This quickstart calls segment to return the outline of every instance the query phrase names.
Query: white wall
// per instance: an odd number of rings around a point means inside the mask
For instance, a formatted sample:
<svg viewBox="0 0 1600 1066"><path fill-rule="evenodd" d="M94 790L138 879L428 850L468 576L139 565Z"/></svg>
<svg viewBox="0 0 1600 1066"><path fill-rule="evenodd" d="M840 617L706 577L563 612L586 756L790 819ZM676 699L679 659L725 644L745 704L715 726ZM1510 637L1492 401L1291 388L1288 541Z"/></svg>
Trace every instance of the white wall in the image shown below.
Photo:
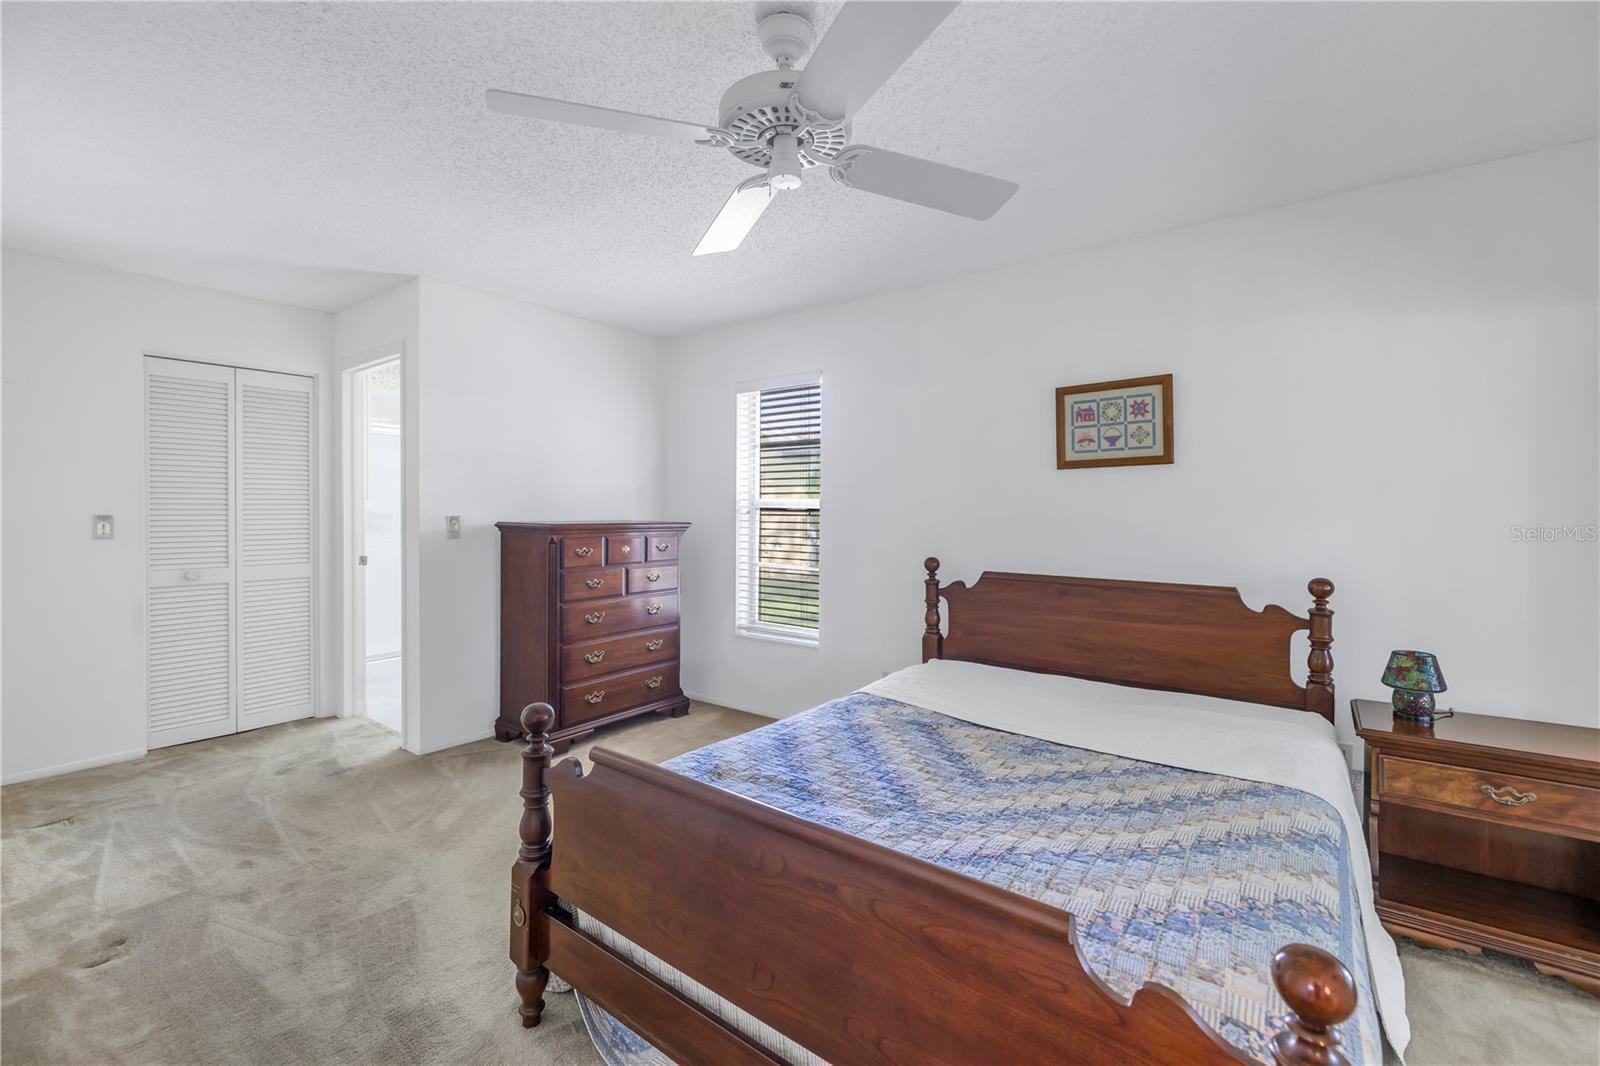
<svg viewBox="0 0 1600 1066"><path fill-rule="evenodd" d="M421 526L421 751L427 752L490 735L498 707L499 541L495 521L616 520L672 517L661 512L660 474L662 342L504 298L425 279L421 283L418 462ZM447 514L462 515L462 538L445 538Z"/></svg>
<svg viewBox="0 0 1600 1066"><path fill-rule="evenodd" d="M328 379L332 316L8 249L3 258L4 318L4 577L3 722L0 726L0 779L12 781L139 755L146 747L145 657L142 641L144 596L143 355L159 354L316 376L322 444L332 439ZM332 565L331 451L321 446L321 575ZM318 620L320 664L326 668L336 654L335 603L324 595ZM110 512L115 515L115 540L91 540L91 515ZM319 707L335 703L334 672L323 668Z"/></svg>
<svg viewBox="0 0 1600 1066"><path fill-rule="evenodd" d="M939 284L723 329L670 343L665 511L696 524L684 541L684 688L714 703L785 715L836 696L919 658L924 555L942 557L944 580L973 579L987 569L1240 585L1252 607L1275 601L1303 613L1307 578L1332 577L1341 721L1351 697L1387 697L1377 681L1391 647L1422 647L1438 653L1451 688L1441 706L1553 721L1597 723L1597 544L1517 542L1512 524L1594 524L1597 520L1596 142L1587 142ZM824 379L823 644L813 651L733 635L734 382L820 367ZM1173 371L1175 375L1175 465L1057 472L1053 463L1055 386ZM1304 675L1303 638L1293 668Z"/></svg>

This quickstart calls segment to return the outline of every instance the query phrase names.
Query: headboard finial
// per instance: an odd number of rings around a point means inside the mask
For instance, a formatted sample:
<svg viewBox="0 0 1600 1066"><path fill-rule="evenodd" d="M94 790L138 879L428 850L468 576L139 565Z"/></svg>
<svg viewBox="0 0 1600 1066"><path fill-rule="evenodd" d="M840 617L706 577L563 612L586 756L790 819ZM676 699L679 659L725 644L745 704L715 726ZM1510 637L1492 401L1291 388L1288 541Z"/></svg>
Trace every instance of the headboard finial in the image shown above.
<svg viewBox="0 0 1600 1066"><path fill-rule="evenodd" d="M1334 660L1331 653L1333 612L1327 602L1335 589L1332 580L1320 577L1310 580L1307 587L1313 598L1313 604L1308 613L1310 652L1308 658L1308 674L1306 686L1306 708L1320 714L1331 723L1335 721L1335 707L1333 675Z"/></svg>
<svg viewBox="0 0 1600 1066"><path fill-rule="evenodd" d="M924 562L926 574L925 585L925 628L922 644L922 661L927 662L933 659L942 658L942 637L940 625L938 571L941 561L936 557L927 557Z"/></svg>

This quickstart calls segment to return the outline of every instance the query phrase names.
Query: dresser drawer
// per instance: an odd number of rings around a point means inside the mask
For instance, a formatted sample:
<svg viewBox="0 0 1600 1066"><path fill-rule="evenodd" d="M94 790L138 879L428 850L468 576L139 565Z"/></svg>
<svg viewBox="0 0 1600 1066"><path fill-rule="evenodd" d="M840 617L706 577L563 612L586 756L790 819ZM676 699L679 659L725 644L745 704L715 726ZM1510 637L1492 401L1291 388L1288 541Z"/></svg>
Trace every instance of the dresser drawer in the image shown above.
<svg viewBox="0 0 1600 1066"><path fill-rule="evenodd" d="M584 566L562 573L562 598L567 601L573 601L616 597L625 594L625 568L599 568Z"/></svg>
<svg viewBox="0 0 1600 1066"><path fill-rule="evenodd" d="M569 568L602 566L604 562L603 545L604 538L597 536L590 537L569 537L561 539L561 561L563 566Z"/></svg>
<svg viewBox="0 0 1600 1066"><path fill-rule="evenodd" d="M611 536L606 538L607 564L613 566L642 562L646 560L644 536Z"/></svg>
<svg viewBox="0 0 1600 1066"><path fill-rule="evenodd" d="M646 538L645 553L645 560L650 562L678 560L679 554L679 545L680 537L676 534L669 535L653 535Z"/></svg>
<svg viewBox="0 0 1600 1066"><path fill-rule="evenodd" d="M619 599L591 601L562 605L562 639L568 641L583 641L640 629L660 627L677 623L678 617L678 599L675 591L661 594L646 594Z"/></svg>
<svg viewBox="0 0 1600 1066"><path fill-rule="evenodd" d="M629 670L652 663L672 661L678 657L679 634L676 629L640 632L587 643L565 645L562 649L561 676L566 681L571 682Z"/></svg>
<svg viewBox="0 0 1600 1066"><path fill-rule="evenodd" d="M598 680L563 686L561 693L561 720L564 728L584 721L607 716L652 702L679 695L677 665L671 664L643 669Z"/></svg>
<svg viewBox="0 0 1600 1066"><path fill-rule="evenodd" d="M647 593L654 591L665 591L678 589L678 567L674 565L644 565L627 567L627 590L629 594Z"/></svg>
<svg viewBox="0 0 1600 1066"><path fill-rule="evenodd" d="M1508 821L1570 827L1590 833L1600 833L1600 790L1574 785L1476 769L1382 755L1379 761L1379 798L1407 799L1482 812Z"/></svg>

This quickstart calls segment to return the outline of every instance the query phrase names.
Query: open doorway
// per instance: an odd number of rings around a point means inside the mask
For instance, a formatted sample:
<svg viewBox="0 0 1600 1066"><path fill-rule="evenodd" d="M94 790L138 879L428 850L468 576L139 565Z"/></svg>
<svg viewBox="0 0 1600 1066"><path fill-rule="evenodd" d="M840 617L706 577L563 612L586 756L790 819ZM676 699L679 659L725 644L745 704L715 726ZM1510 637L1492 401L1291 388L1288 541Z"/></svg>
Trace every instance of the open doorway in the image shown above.
<svg viewBox="0 0 1600 1066"><path fill-rule="evenodd" d="M369 719L398 735L403 735L402 604L403 573L402 534L402 403L400 358L391 358L351 372L351 508L353 549L356 555L352 611L355 702Z"/></svg>

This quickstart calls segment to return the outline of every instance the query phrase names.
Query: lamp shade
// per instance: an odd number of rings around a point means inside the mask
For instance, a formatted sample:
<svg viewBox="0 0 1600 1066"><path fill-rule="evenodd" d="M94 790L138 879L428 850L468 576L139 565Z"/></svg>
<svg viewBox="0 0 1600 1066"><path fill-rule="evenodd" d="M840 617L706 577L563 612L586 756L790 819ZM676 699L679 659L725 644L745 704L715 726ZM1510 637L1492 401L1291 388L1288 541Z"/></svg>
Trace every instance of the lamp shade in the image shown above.
<svg viewBox="0 0 1600 1066"><path fill-rule="evenodd" d="M1386 687L1416 692L1441 692L1446 690L1446 685L1435 656L1431 653L1412 650L1394 650L1391 655L1381 680Z"/></svg>

